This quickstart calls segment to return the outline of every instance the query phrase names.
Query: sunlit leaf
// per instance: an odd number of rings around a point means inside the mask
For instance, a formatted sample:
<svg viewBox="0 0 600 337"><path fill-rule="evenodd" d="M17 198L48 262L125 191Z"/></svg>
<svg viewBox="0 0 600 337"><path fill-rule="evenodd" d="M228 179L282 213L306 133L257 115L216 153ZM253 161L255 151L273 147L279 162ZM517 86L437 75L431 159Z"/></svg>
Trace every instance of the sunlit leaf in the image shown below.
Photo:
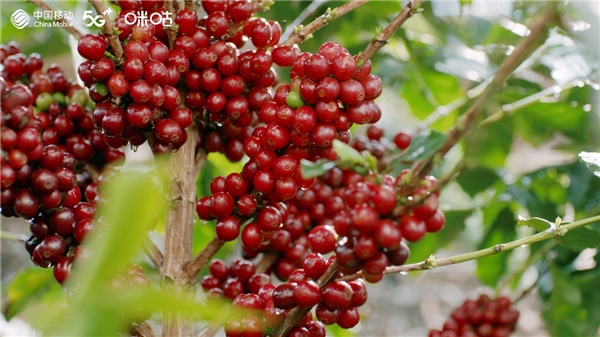
<svg viewBox="0 0 600 337"><path fill-rule="evenodd" d="M28 268L20 270L11 282L6 291L6 302L4 310L4 314L8 321L27 306L32 300L37 298L53 287L60 288L56 282L53 275L52 269L44 269L32 266Z"/></svg>
<svg viewBox="0 0 600 337"><path fill-rule="evenodd" d="M579 156L584 162L590 171L595 175L599 177L600 177L600 153L585 152L581 152L580 151Z"/></svg>

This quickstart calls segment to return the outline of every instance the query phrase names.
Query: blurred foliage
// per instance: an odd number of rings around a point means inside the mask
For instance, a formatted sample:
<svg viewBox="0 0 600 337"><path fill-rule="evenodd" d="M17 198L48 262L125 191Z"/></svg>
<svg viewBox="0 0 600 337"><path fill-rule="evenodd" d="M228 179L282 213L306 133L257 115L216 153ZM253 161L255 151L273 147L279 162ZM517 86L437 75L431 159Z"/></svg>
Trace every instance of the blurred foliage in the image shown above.
<svg viewBox="0 0 600 337"><path fill-rule="evenodd" d="M600 139L598 109L600 42L597 38L599 27L598 17L585 1L561 4L562 26L551 30L544 44L509 78L502 91L486 102L485 117L496 117L471 132L449 156L464 157L468 163L453 186L463 192L460 197L441 195L448 224L439 234L426 236L421 242L411 245L411 261L416 262L446 247L459 246L463 249L478 249L519 238L543 230L544 226L518 227L518 217L537 217L551 221L560 216L573 221L600 214L600 181L576 155L582 151L599 152ZM527 32L526 27L546 3L519 1L496 2L474 1L446 2L425 2L422 13L408 20L387 45L373 57L373 72L382 78L386 89L396 101L388 104L380 97L379 104L396 110L384 110L381 125L389 136L398 131L398 127L413 127L419 122L424 130L446 131L467 108L471 98L476 97L507 55ZM155 309L159 297L163 305L209 315L201 304L171 297L158 291L136 292L115 296L97 283L117 271L116 261L133 261L138 246L129 239L151 227L157 215L132 210L151 210L149 203L158 206L158 201L139 178L131 178L118 188L125 196L114 196L127 205L106 213L107 230L99 241L93 263L80 266L78 273L86 285L77 320L59 308L51 311L47 302L35 300L30 316L61 322L70 319L72 324L52 325L66 330L53 330L38 322L43 331L59 331L64 334L81 335L119 327L120 317L109 311L103 298L117 299L123 308L135 302ZM595 223L559 240L535 262L538 277L535 282L544 303L542 315L551 336L596 336L600 322L600 256L598 252L600 224ZM378 27L384 27L403 6L400 1L373 1L322 28L300 47L314 53L324 41L338 41L354 54L361 51L376 34ZM32 4L2 1L2 42L17 40L27 53L35 51L46 57L67 51L66 33L58 29L15 30L7 19L17 7L33 13ZM11 305L6 311L10 317L24 307L32 297L47 288L48 271L36 269L21 272L7 290ZM476 274L484 284L494 288L521 266L515 266L515 253L509 252L478 260ZM241 164L231 164L221 155L211 154L197 182L199 196L209 194L208 183L216 176L240 170ZM306 1L278 1L263 16L280 22L284 29L312 3ZM194 252L199 251L213 237L214 223L195 223ZM520 148L545 149L539 164L525 155L511 157ZM323 1L322 5L300 24L306 24L329 8L339 7L343 1ZM518 294L526 286L518 274L508 290ZM530 256L543 247L541 243L519 249ZM236 245L231 242L218 256L225 257ZM587 255L588 267L582 267L576 261ZM597 172L597 162L585 160L593 171ZM346 336L347 332L333 329L332 335ZM287 82L289 76L280 70L281 82ZM59 1L52 5L66 9ZM108 323L97 326L102 319ZM467 208L455 204L472 205Z"/></svg>

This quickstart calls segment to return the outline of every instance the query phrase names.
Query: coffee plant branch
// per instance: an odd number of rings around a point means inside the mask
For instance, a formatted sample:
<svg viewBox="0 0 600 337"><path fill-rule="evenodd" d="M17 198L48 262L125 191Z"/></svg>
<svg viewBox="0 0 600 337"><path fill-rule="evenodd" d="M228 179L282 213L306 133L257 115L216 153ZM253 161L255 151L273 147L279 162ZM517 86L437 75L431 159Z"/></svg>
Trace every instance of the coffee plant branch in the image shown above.
<svg viewBox="0 0 600 337"><path fill-rule="evenodd" d="M225 242L220 240L215 237L210 241L207 245L195 258L192 262L185 267L186 272L190 278L195 278L200 271L223 246Z"/></svg>
<svg viewBox="0 0 600 337"><path fill-rule="evenodd" d="M381 32L377 37L373 38L369 44L359 55L357 59L357 63L359 66L372 57L375 53L378 50L388 43L388 40L402 24L416 13L420 11L420 7L426 0L411 0L401 11Z"/></svg>
<svg viewBox="0 0 600 337"><path fill-rule="evenodd" d="M63 18L61 18L56 20L56 21L60 23L63 28L77 40L78 40L84 35L80 32L75 28L69 25L71 24ZM41 0L30 0L28 1L34 4L38 7L45 10L51 11L55 11L43 1Z"/></svg>
<svg viewBox="0 0 600 337"><path fill-rule="evenodd" d="M415 0L408 3L393 21L388 24L378 36L377 38L371 41L364 51L360 53L356 63L361 64L367 60L378 50L385 45L385 43L402 24L416 12L418 12L418 8L425 0ZM274 337L282 337L287 335L298 324L311 308L294 308L287 314L283 323L279 329L274 335ZM337 263L333 262L318 281L317 283L321 288L333 280L338 271ZM293 34L290 39L294 36Z"/></svg>
<svg viewBox="0 0 600 337"><path fill-rule="evenodd" d="M147 237L144 245L143 248L145 252L148 257L152 262L159 272L161 270L163 263L164 258L163 254L157 246L148 238Z"/></svg>
<svg viewBox="0 0 600 337"><path fill-rule="evenodd" d="M169 45L169 49L172 50L173 48L173 44L176 36L176 32L174 30L172 26L164 28L167 34L167 36ZM175 10L173 6L173 1L171 0L166 0L164 1L165 9L168 13L173 13L173 18L174 16Z"/></svg>
<svg viewBox="0 0 600 337"><path fill-rule="evenodd" d="M550 3L542 14L532 23L530 30L530 34L521 40L513 52L504 61L489 85L483 91L468 110L461 118L448 132L448 137L438 152L429 158L418 163L413 167L412 172L413 172L409 186L414 187L430 172L434 165L434 157L443 157L461 138L471 127L476 119L485 108L488 100L494 95L502 90L503 84L510 74L540 45L541 45L547 34L547 24L558 21L558 12L555 3Z"/></svg>
<svg viewBox="0 0 600 337"><path fill-rule="evenodd" d="M283 337L288 335L290 331L298 325L298 324L306 315L312 308L304 308L296 307L290 310L280 328L276 332L272 337ZM327 284L334 280L335 274L336 276L338 270L337 266L337 262L333 262L329 268L325 272L316 282L321 288Z"/></svg>
<svg viewBox="0 0 600 337"><path fill-rule="evenodd" d="M508 251L542 241L563 236L568 234L568 232L595 222L600 221L600 215L580 220L564 225L559 224L544 231L530 236L506 243L496 245L477 251L446 258L436 259L434 255L423 261L417 263L406 265L389 267L385 269L384 274L392 274L435 269L436 268L474 260ZM362 272L357 273L343 277L337 280L351 280L363 277Z"/></svg>
<svg viewBox="0 0 600 337"><path fill-rule="evenodd" d="M114 27L112 22L109 16L104 14L106 11L105 5L102 0L89 0L92 5L95 9L98 15L102 16L105 21L104 24L104 34L108 39L110 43L113 52L119 61L123 55L123 47L118 37L113 34Z"/></svg>
<svg viewBox="0 0 600 337"><path fill-rule="evenodd" d="M291 34L290 37L280 44L286 46L292 46L301 42L310 37L311 34L323 27L333 20L338 18L364 4L368 2L368 0L351 0L351 1L343 5L332 10L328 10L325 14L321 15L308 25L304 27L299 26L297 31Z"/></svg>

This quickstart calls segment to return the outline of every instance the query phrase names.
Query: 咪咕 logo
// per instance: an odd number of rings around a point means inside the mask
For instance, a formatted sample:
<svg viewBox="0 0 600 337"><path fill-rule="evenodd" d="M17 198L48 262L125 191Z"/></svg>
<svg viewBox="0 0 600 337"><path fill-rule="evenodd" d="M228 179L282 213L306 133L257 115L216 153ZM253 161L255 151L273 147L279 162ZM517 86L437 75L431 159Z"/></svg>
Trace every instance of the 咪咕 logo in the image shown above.
<svg viewBox="0 0 600 337"><path fill-rule="evenodd" d="M28 25L30 21L30 16L23 10L21 9L17 9L11 16L10 20L13 25L18 29L22 29Z"/></svg>

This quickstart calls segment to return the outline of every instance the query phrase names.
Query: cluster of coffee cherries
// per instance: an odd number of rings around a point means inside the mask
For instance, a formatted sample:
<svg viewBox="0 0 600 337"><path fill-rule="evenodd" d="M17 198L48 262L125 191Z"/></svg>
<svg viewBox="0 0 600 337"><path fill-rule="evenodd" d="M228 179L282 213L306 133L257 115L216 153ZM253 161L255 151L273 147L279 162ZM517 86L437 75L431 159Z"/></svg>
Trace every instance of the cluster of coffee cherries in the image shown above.
<svg viewBox="0 0 600 337"><path fill-rule="evenodd" d="M2 142L1 193L2 216L16 216L29 220L31 235L26 242L25 246L34 264L43 268L54 267L54 276L59 283L63 283L67 276L72 262L80 250L78 246L95 226L93 219L96 212L97 186L83 169L86 164L97 171L109 163L118 164L125 157L122 151L109 148L95 129L91 110L87 105L88 98L85 90L74 82L66 79L61 69L54 64L43 72L43 61L39 54L24 55L19 52L18 45L13 43L0 47L3 67L0 82L2 99L1 138Z"/></svg>
<svg viewBox="0 0 600 337"><path fill-rule="evenodd" d="M243 259L234 260L228 268L226 263L219 259L213 259L209 266L210 275L206 275L202 280L201 284L204 290L210 295L216 297L225 296L233 300L239 295L245 293L253 293L257 294L259 289L266 284L270 284L271 280L270 276L264 273L256 273L256 267L252 261Z"/></svg>
<svg viewBox="0 0 600 337"><path fill-rule="evenodd" d="M412 140L411 136L404 132L400 132L395 135L392 142L385 137L384 136L384 130L376 125L370 125L366 131L366 135L360 135L352 139L350 145L359 152L367 151L380 160L394 149L394 147L400 150L404 150L408 148Z"/></svg>
<svg viewBox="0 0 600 337"><path fill-rule="evenodd" d="M324 324L328 325L337 324L342 328L347 329L354 327L359 322L360 318L357 308L366 303L368 295L365 282L361 279L354 280L349 282L343 281L335 281L327 284L321 288L317 282L335 259L335 254L329 259L318 253L310 253L302 260L302 268L297 269L292 272L287 283L282 284L276 287L273 292L273 302L276 308L289 309L297 307L303 309L311 308L316 306L315 314L317 319Z"/></svg>
<svg viewBox="0 0 600 337"><path fill-rule="evenodd" d="M209 15L201 20L193 10L183 9L176 14L174 21L178 28L173 37L173 45L170 50L166 30L160 25L126 25L128 15L141 8L163 16L169 14L156 2L118 1L122 8L115 22L121 40L125 44L123 61L104 56L109 44L107 38L101 35L86 34L79 42L78 52L88 60L78 67L79 76L90 89L90 97L98 103L93 117L110 147L118 147L128 144L139 147L148 137L155 153L167 153L182 146L187 140L186 128L195 120L200 129L201 137L194 141L209 152L222 151L230 161L239 161L243 158L242 142L251 135L257 120L257 113L265 102L272 100L270 89L277 81L270 52L264 49L274 46L282 35L279 23L251 17L255 9L250 1L203 1L202 6ZM251 39L256 49L239 52L247 36ZM243 26L239 33L233 28Z"/></svg>
<svg viewBox="0 0 600 337"><path fill-rule="evenodd" d="M428 337L508 337L515 329L517 321L519 317L519 311L511 306L511 300L504 296L495 299L491 299L486 295L481 295L477 300L467 300L458 308L454 310L450 317L444 324L442 330L433 329L429 333Z"/></svg>

